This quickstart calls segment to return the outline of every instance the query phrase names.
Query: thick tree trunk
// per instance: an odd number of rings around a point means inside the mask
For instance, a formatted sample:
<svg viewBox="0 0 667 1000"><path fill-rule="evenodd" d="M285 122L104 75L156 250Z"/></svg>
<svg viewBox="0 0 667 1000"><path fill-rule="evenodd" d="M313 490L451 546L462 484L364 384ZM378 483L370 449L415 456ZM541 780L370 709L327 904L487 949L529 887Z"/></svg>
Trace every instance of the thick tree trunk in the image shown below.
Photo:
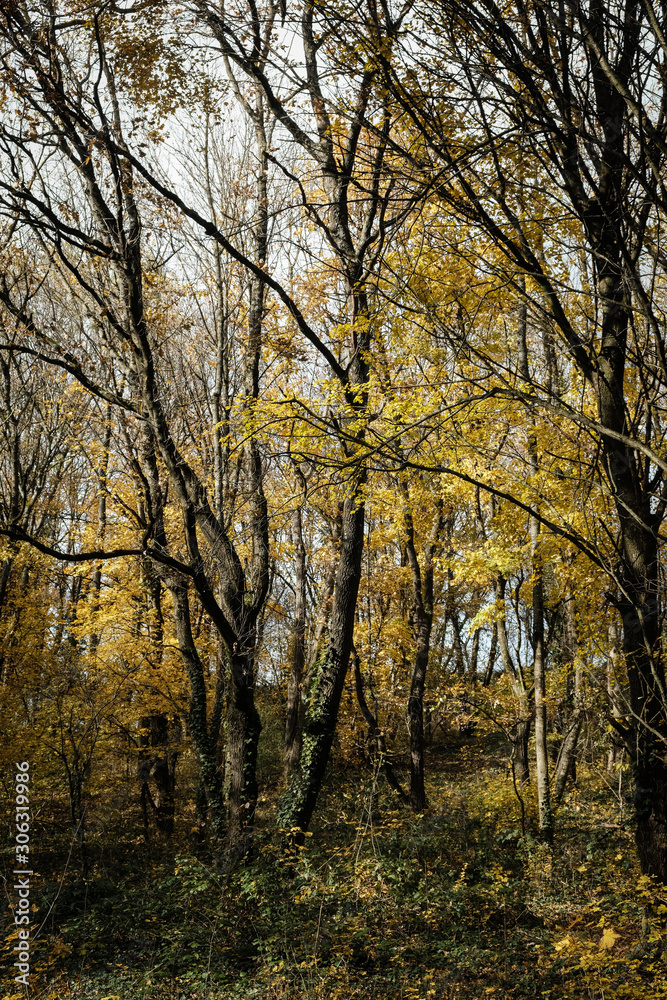
<svg viewBox="0 0 667 1000"><path fill-rule="evenodd" d="M217 747L218 733L210 730L207 719L207 697L204 667L197 652L191 630L189 601L186 586L172 583L170 587L174 603L174 617L180 652L188 674L190 690L190 701L187 719L194 749L198 760L200 780L206 795L213 832L217 840L223 840L225 828L225 816L222 781L217 758Z"/></svg>
<svg viewBox="0 0 667 1000"><path fill-rule="evenodd" d="M227 865L231 870L250 858L252 848L258 790L256 772L258 743L261 730L261 722L254 703L253 654L251 650L244 655L232 653L230 677L230 689L227 695L227 747L225 777L227 786Z"/></svg>
<svg viewBox="0 0 667 1000"><path fill-rule="evenodd" d="M364 471L359 471L357 481L357 489L345 501L343 507L340 549L329 629L328 641L312 670L306 699L307 705L300 760L289 787L284 796L279 816L282 826L289 832L301 831L297 839L307 830L315 807L324 776L333 740L340 701L351 651L357 595L360 581L364 534L364 506L361 499L366 477Z"/></svg>

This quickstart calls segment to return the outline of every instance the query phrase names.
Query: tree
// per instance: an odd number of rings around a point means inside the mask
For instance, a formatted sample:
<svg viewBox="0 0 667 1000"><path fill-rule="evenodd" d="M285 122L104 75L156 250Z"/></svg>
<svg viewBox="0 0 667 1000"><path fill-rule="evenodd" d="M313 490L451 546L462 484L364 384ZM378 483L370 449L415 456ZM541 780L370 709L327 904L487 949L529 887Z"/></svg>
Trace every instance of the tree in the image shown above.
<svg viewBox="0 0 667 1000"><path fill-rule="evenodd" d="M368 396L375 318L370 292L370 276L386 235L390 186L385 181L384 158L391 116L376 83L377 67L363 59L346 40L346 20L343 11L320 9L308 0L300 10L299 38L303 53L303 64L297 68L285 60L281 67L283 78L272 79L261 55L268 49L276 59L276 21L280 9L274 1L263 8L241 5L221 10L203 1L196 6L202 21L213 36L226 63L260 89L265 106L316 175L311 179L294 178L308 212L332 256L344 303L339 330L345 329L344 362L339 361L318 337L309 336L338 383L339 401L331 425L339 438L348 470L343 503L340 549L327 638L312 675L305 719L299 768L292 781L280 813L285 828L306 831L314 809L331 748L337 715L352 645L354 617L361 570L364 527L364 492L367 481L366 464L357 458L366 436ZM327 85L334 68L345 71L345 85L338 94ZM307 124L289 107L296 99ZM372 24L373 9L363 13ZM295 93L290 93L291 81L296 77ZM375 125L371 132L365 123L370 119Z"/></svg>
<svg viewBox="0 0 667 1000"><path fill-rule="evenodd" d="M112 14L63 26L46 7L30 15L20 5L5 13L2 31L7 85L13 88L14 100L35 126L26 141L21 133L4 128L3 141L13 177L2 185L4 209L20 232L31 229L43 246L24 285L5 280L1 301L22 334L14 349L69 371L87 391L120 411L130 465L142 498L134 520L144 537L121 551L147 556L161 585L170 592L179 647L191 690L187 717L216 834L224 832L223 794L217 755L225 691L221 672L209 711L205 668L193 634L192 593L210 617L226 649L229 664L227 801L229 853L232 864L249 854L257 793L255 763L260 724L253 700L255 628L268 591L268 524L260 454L251 436L242 449L237 474L238 493L248 511L250 550L246 568L231 536L235 510L214 510L208 498L206 475L185 453L191 447L169 399L169 363L160 366L165 315L150 289L160 290L159 273L147 263L144 229L151 211L126 142L126 105L120 103L114 64L123 54L122 27ZM264 287L260 263L266 256L266 206L260 196L253 275L250 286L239 393L242 424L257 397ZM64 314L64 336L49 332L34 312L48 288L61 299L74 284L70 299L83 301L85 313ZM55 133L59 179L38 167L34 184L25 177L35 159L48 150ZM184 527L174 525L166 490L172 490ZM57 184L69 190L55 207ZM89 81L90 59L95 65L96 83ZM101 558L83 550L75 558ZM15 538L18 531L9 524L4 530Z"/></svg>
<svg viewBox="0 0 667 1000"><path fill-rule="evenodd" d="M560 346L560 370L579 382L595 401L595 416L563 402L558 385L532 382L525 398L536 411L562 413L575 424L590 428L601 449L596 473L614 500L616 533L604 542L581 538L582 549L605 564L623 624L623 644L630 690L630 714L620 728L632 757L635 776L638 849L644 871L667 877L667 774L665 752L667 713L661 645L660 559L659 530L665 513L660 406L665 370L660 293L654 279L664 266L657 238L664 208L662 180L666 150L662 122L664 83L659 66L662 48L661 15L653 5L567 2L550 9L538 4L516 4L505 9L488 0L472 8L451 2L415 8L411 28L397 60L378 50L387 83L416 145L395 145L448 211L454 211L487 236L495 250L493 265L519 293L524 286L533 308L552 326ZM458 129L459 107L466 106L470 128Z"/></svg>

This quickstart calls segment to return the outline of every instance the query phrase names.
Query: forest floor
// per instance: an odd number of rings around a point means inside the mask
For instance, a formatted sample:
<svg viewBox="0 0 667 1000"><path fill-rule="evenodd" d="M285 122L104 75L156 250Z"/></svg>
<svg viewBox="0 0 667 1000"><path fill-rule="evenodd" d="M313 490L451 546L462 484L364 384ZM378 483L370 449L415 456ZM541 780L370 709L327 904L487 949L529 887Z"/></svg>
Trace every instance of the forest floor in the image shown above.
<svg viewBox="0 0 667 1000"><path fill-rule="evenodd" d="M662 956L667 892L639 875L623 783L628 777L580 764L576 783L558 812L554 845L550 848L537 841L531 789L524 791L523 820L502 738L490 734L451 741L429 753L429 808L419 817L398 806L385 782L364 765L333 768L306 847L289 857L275 826L275 793L261 802L257 862L232 876L221 875L205 851L193 848L183 815L170 843L144 840L135 810L132 821L117 814L89 838L86 878L79 855L65 846L39 850L40 876L33 879L33 929L40 928L31 953L33 996L46 1000L321 1000L484 1000L495 997L606 1000L667 999L667 963ZM6 916L2 1000L27 995L13 980L11 923ZM278 768L265 751L263 780L278 782Z"/></svg>

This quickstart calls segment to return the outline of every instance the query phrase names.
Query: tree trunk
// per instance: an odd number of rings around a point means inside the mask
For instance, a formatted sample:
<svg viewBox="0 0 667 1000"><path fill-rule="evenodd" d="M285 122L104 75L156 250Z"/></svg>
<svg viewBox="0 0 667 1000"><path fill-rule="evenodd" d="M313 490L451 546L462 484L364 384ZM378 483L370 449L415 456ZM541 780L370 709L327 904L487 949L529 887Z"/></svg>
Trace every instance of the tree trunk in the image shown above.
<svg viewBox="0 0 667 1000"><path fill-rule="evenodd" d="M619 640L618 629L615 622L611 624L609 632L610 649L607 659L607 693L612 724L614 728L611 738L612 742L608 752L607 763L607 769L610 774L614 774L623 753L623 741L618 731L623 728L621 721L625 714L622 705L622 692L618 674Z"/></svg>
<svg viewBox="0 0 667 1000"><path fill-rule="evenodd" d="M297 840L301 839L311 820L324 776L333 740L340 701L351 651L357 595L361 576L365 512L362 498L366 477L364 469L357 473L356 489L344 502L339 556L327 643L320 658L313 667L306 699L307 704L300 760L283 800L279 814L279 822L290 833L298 831Z"/></svg>
<svg viewBox="0 0 667 1000"><path fill-rule="evenodd" d="M292 519L292 529L295 553L295 604L287 698L285 737L285 774L288 779L298 763L301 747L304 714L301 687L305 662L306 608L306 552L303 538L302 509L299 505L294 511Z"/></svg>
<svg viewBox="0 0 667 1000"><path fill-rule="evenodd" d="M204 667L197 652L191 630L190 610L186 586L171 582L170 588L174 603L174 618L181 656L188 674L190 690L190 700L187 718L191 737L199 765L199 776L206 795L214 837L220 841L224 838L225 819L222 781L217 759L217 733L209 728L207 717L207 698Z"/></svg>
<svg viewBox="0 0 667 1000"><path fill-rule="evenodd" d="M231 870L250 858L252 849L258 788L256 773L258 743L261 730L261 722L254 703L254 675L253 650L247 650L245 655L232 652L230 676L230 689L227 695L227 748L225 776L227 785L227 866Z"/></svg>
<svg viewBox="0 0 667 1000"><path fill-rule="evenodd" d="M650 494L641 486L642 472L634 451L602 431L604 468L613 491L621 531L622 561L619 607L623 625L623 650L627 668L632 716L625 736L634 771L637 848L643 873L667 880L667 765L665 759L667 736L667 695L661 649L657 529L662 512L654 516L650 506ZM628 327L631 321L627 287L615 243L605 243L609 254L598 262L600 273L599 285L603 305L602 338L597 386L600 423L618 435L627 433L624 399L624 375Z"/></svg>
<svg viewBox="0 0 667 1000"><path fill-rule="evenodd" d="M474 686L477 682L477 672L479 652L480 636L481 629L479 628L474 631L470 657L468 673L470 681Z"/></svg>
<svg viewBox="0 0 667 1000"><path fill-rule="evenodd" d="M385 741L377 720L369 708L365 697L359 657L354 649L353 654L355 681L355 688L358 702L363 716L369 728L369 737L375 742L380 765L390 786L398 796L401 802L406 802L407 798L396 776L388 756Z"/></svg>
<svg viewBox="0 0 667 1000"><path fill-rule="evenodd" d="M422 812L427 805L424 781L424 739L423 716L423 700L430 642L431 620L425 616L419 626L417 636L417 644L408 705L408 716L410 739L410 803L414 811Z"/></svg>
<svg viewBox="0 0 667 1000"><path fill-rule="evenodd" d="M530 783L530 776L528 746L532 721L527 711L527 704L525 710L512 728L510 739L512 744L512 758L515 772L520 785L525 786Z"/></svg>
<svg viewBox="0 0 667 1000"><path fill-rule="evenodd" d="M423 706L426 677L429 657L433 615L433 559L436 547L445 523L442 500L438 499L436 503L436 513L428 543L424 547L424 562L423 573L419 563L415 541L414 527L407 483L403 478L401 485L404 501L403 517L406 536L406 554L411 571L414 627L416 647L408 706L408 718L410 738L410 802L414 811L422 812L427 804L424 781L424 735ZM452 576L451 571L448 577L448 601Z"/></svg>
<svg viewBox="0 0 667 1000"><path fill-rule="evenodd" d="M550 841L553 837L553 824L550 798L547 739L547 717L544 636L543 580L541 555L539 549L540 524L536 517L531 517L530 522L531 555L533 579L532 596L532 640L533 650L536 762L536 771L539 823L540 833L545 840ZM530 448L533 473L537 473L537 459L535 441L531 439Z"/></svg>
<svg viewBox="0 0 667 1000"><path fill-rule="evenodd" d="M574 611L574 597L569 591L566 598L563 620L562 651L562 663L565 668L567 718L556 762L554 782L553 803L555 807L561 803L569 777L576 782L576 753L581 726L584 718L582 703L582 678L581 661L577 654L578 644Z"/></svg>
<svg viewBox="0 0 667 1000"><path fill-rule="evenodd" d="M564 735L556 765L554 782L553 803L555 807L560 805L565 791L567 780L573 770L577 745L583 719L583 711L579 708L575 708L568 719L568 727Z"/></svg>
<svg viewBox="0 0 667 1000"><path fill-rule="evenodd" d="M106 411L106 423L101 464L98 470L98 509L97 542L98 548L102 548L105 540L107 517L106 505L108 487L107 483L109 458L111 439L111 408L108 404ZM96 625L100 607L102 570L102 566L98 564L95 568L92 575L92 620ZM90 635L90 648L91 656L95 657L99 643L99 635L95 629Z"/></svg>
<svg viewBox="0 0 667 1000"><path fill-rule="evenodd" d="M177 727L170 723L166 715L161 713L140 718L140 742L138 775L142 785L141 797L145 828L148 833L148 807L149 802L155 811L156 824L159 831L169 838L173 832L175 808L175 771L178 754L177 748L181 738ZM156 788L156 798L151 795L149 783L152 779Z"/></svg>
<svg viewBox="0 0 667 1000"><path fill-rule="evenodd" d="M510 679L518 704L517 719L509 734L512 745L512 760L520 785L525 786L530 782L528 744L531 725L531 716L528 699L528 694L522 669L513 662L508 643L505 619L505 594L506 580L500 572L496 577L495 586L496 605L500 612L495 624L497 640L505 673Z"/></svg>
<svg viewBox="0 0 667 1000"><path fill-rule="evenodd" d="M498 640L498 627L496 622L493 622L491 642L488 660L482 683L483 687L488 687L491 681L496 660Z"/></svg>
<svg viewBox="0 0 667 1000"><path fill-rule="evenodd" d="M627 740L627 747L632 762L635 788L634 801L636 816L636 843L643 874L655 875L662 882L667 881L667 767L665 761L666 744L664 675L659 650L658 636L653 634L657 617L653 620L651 606L657 599L657 585L655 594L648 593L645 600L646 612L641 616L641 605L622 604L624 650L627 664L632 712Z"/></svg>

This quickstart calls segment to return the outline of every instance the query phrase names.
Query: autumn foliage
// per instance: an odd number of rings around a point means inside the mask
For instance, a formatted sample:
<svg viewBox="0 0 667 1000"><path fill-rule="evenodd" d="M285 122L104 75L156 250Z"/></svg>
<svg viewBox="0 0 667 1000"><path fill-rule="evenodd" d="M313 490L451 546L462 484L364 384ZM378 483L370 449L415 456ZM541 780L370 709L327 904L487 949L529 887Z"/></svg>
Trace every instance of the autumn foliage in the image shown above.
<svg viewBox="0 0 667 1000"><path fill-rule="evenodd" d="M31 996L60 997L471 998L493 997L667 998L667 725L662 548L667 502L664 411L667 370L664 336L665 15L654 3L373 3L95 3L43 0L0 4L0 764L3 818L12 834L14 762L31 762ZM16 901L8 887L1 946L6 1000L27 994L13 976ZM13 845L3 857L10 887Z"/></svg>

